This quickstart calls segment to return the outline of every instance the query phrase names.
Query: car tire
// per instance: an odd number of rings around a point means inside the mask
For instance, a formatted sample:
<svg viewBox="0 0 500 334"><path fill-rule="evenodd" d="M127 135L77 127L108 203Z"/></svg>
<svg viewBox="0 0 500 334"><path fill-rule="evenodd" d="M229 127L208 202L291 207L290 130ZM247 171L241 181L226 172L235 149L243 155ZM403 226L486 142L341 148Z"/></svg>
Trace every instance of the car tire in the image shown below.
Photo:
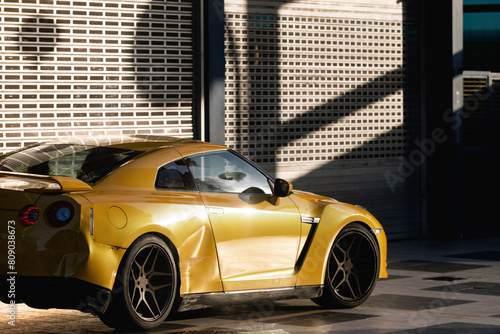
<svg viewBox="0 0 500 334"><path fill-rule="evenodd" d="M128 250L118 272L110 304L106 311L98 316L107 326L120 330L147 330L159 326L175 309L179 295L179 277L176 262L171 250L163 240L156 236L148 235L138 239Z"/></svg>
<svg viewBox="0 0 500 334"><path fill-rule="evenodd" d="M373 234L366 228L359 224L354 223L347 226L339 233L329 253L327 266L326 270L324 287L322 296L312 300L323 307L336 308L352 308L361 305L371 294L376 284L379 273L380 261L378 244Z"/></svg>

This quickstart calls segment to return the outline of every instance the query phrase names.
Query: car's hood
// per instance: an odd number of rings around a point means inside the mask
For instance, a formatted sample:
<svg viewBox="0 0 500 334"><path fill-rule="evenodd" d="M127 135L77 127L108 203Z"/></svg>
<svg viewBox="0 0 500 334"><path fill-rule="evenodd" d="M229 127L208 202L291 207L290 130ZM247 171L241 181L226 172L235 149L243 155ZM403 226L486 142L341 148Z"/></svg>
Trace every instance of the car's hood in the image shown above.
<svg viewBox="0 0 500 334"><path fill-rule="evenodd" d="M340 202L332 198L321 195L318 195L310 192L294 189L293 190L293 194L299 195L301 197L307 197L316 201L320 201L328 203L338 203Z"/></svg>
<svg viewBox="0 0 500 334"><path fill-rule="evenodd" d="M317 219L321 218L326 207L330 205L340 203L338 201L328 197L294 189L290 197L299 209L302 219Z"/></svg>

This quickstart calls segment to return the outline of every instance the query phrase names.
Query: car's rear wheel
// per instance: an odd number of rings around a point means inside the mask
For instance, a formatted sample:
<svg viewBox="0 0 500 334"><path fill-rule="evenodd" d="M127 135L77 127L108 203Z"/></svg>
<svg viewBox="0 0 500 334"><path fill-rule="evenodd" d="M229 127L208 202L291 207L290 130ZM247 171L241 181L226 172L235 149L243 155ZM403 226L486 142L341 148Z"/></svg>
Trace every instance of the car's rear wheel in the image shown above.
<svg viewBox="0 0 500 334"><path fill-rule="evenodd" d="M350 308L355 307L363 303L371 294L378 278L380 262L378 245L375 238L369 230L358 224L351 224L344 228L337 237L329 253L328 261L325 279L323 295L312 300L322 306L338 308Z"/></svg>
<svg viewBox="0 0 500 334"><path fill-rule="evenodd" d="M105 313L100 315L101 320L108 326L119 329L136 330L145 330L154 328L160 325L173 310L178 294L178 272L174 257L170 249L163 240L155 236L150 235L138 239L131 247L127 253L125 259L120 268L113 292L111 303Z"/></svg>

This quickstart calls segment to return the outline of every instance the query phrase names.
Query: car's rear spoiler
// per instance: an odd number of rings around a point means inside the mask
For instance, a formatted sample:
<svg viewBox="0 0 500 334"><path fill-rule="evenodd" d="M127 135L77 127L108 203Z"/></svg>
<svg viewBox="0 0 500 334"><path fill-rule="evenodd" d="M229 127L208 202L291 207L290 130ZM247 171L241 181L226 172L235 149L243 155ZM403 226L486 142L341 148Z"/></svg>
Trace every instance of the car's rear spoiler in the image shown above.
<svg viewBox="0 0 500 334"><path fill-rule="evenodd" d="M9 172L0 172L0 189L5 189L21 191L36 192L71 192L92 190L91 186L84 182L73 177L57 176L48 176Z"/></svg>

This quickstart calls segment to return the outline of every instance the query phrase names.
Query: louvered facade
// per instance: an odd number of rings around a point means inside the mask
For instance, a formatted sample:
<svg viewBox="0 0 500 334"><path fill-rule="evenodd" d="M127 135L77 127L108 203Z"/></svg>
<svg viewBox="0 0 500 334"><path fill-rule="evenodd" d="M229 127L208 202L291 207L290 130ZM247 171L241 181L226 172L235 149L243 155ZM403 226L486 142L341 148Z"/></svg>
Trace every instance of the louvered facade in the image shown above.
<svg viewBox="0 0 500 334"><path fill-rule="evenodd" d="M282 177L291 180L297 188L326 194L341 200L364 205L381 219L390 234L397 237L420 235L419 169L405 176L404 182L394 182L390 177L399 170L401 162L414 148L413 142L419 135L419 118L418 29L418 14L407 15L408 8L394 1L305 1L256 1L234 0L226 3L226 143Z"/></svg>
<svg viewBox="0 0 500 334"><path fill-rule="evenodd" d="M296 188L323 194L367 207L384 225L391 239L418 237L425 233L426 215L426 154L422 152L422 143L432 135L433 127L441 128L443 110L430 110L435 107L423 98L424 82L432 83L432 72L423 80L422 69L435 68L423 61L422 26L421 5L419 1L367 0L224 0L1 0L0 5L0 154L41 140L69 136L112 134L168 135L200 138L222 142L247 156L275 175L292 181ZM499 76L490 73L467 72L464 78L464 110L467 115L463 125L464 172L492 176L500 156L487 143L497 143ZM225 91L211 86L224 80ZM490 93L487 99L477 99L485 90ZM481 199L493 198L488 191ZM465 178L466 183L476 184L473 179ZM217 36L225 40L216 45ZM432 28L434 20L424 23ZM216 20L222 25L212 29ZM480 181L487 185L491 177Z"/></svg>
<svg viewBox="0 0 500 334"><path fill-rule="evenodd" d="M158 135L164 134L189 137L193 137L193 102L195 98L195 57L193 0L140 1L73 1L51 0L3 0L0 7L0 152L6 152L40 140L65 136L108 134L128 134L132 133Z"/></svg>

